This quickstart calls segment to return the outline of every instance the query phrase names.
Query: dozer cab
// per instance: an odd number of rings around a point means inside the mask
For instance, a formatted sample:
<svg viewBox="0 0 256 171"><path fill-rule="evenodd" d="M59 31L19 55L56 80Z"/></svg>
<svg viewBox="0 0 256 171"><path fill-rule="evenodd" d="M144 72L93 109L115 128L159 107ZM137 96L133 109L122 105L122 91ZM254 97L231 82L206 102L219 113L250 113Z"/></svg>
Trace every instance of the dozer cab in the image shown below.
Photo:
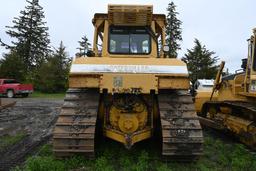
<svg viewBox="0 0 256 171"><path fill-rule="evenodd" d="M162 144L162 155L166 157L170 157L183 160L190 160L202 154L202 149L203 137L201 127L193 105L192 99L188 93L189 83L187 67L185 63L178 59L174 58L167 58L163 50L165 43L165 30L166 20L165 15L159 14L153 14L153 7L149 5L108 5L108 13L96 13L92 21L94 28L94 39L92 52L88 53L88 57L81 57L74 60L71 67L69 79L69 88L66 95L62 109L54 129L53 136L53 148L56 156L69 156L75 154L82 154L88 157L95 157L95 135L100 132L104 136L121 143L129 150L136 143L150 138L157 133L162 137L158 139Z"/></svg>
<svg viewBox="0 0 256 171"><path fill-rule="evenodd" d="M222 62L216 78L213 90L207 101L203 104L200 114L200 120L202 124L209 126L216 129L232 132L236 136L245 144L255 150L256 148L256 29L253 30L253 35L248 41L248 57L242 60L242 72L238 72L235 74L225 76L221 78L221 74L224 67L225 62ZM214 99L212 97L215 91L219 91L217 95ZM199 97L195 99L201 99Z"/></svg>

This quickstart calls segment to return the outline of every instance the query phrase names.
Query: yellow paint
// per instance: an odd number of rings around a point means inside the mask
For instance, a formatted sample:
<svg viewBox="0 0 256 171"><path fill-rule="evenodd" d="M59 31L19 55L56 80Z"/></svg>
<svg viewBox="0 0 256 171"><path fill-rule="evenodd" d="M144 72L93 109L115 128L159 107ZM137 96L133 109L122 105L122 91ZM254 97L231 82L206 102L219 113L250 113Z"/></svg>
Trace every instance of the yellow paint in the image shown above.
<svg viewBox="0 0 256 171"><path fill-rule="evenodd" d="M195 108L197 113L200 113L202 109L204 103L210 100L210 95L211 97L212 90L208 90L210 91L197 91L197 93L195 97ZM217 92L215 92L213 96L212 100L216 100L217 96Z"/></svg>
<svg viewBox="0 0 256 171"><path fill-rule="evenodd" d="M107 137L117 141L126 145L132 146L134 144L140 141L150 138L152 135L151 130L148 128L138 132L129 135L130 139L130 142L127 142L127 137L128 135L116 130L112 129L106 128L104 132L104 135Z"/></svg>
<svg viewBox="0 0 256 171"><path fill-rule="evenodd" d="M149 94L151 90L155 90L156 92L160 89L188 89L189 87L188 74L140 74L134 73L136 74L129 74L121 73L123 74L113 73L98 73L98 77L92 82L90 82L90 87L97 87L101 89L108 89L109 94L110 93L114 92L113 82L113 78L117 76L121 76L124 82L123 86L119 92L125 92L122 90L127 90L133 88L141 88L141 93ZM123 58L121 57L117 58L103 57L105 58L99 57L91 57L89 58L83 57L76 59L72 64L88 64L123 65L143 65L141 66L149 65L182 66L186 66L186 64L180 60L171 58ZM84 77L90 77L94 74L86 74L82 72L81 73L70 73L70 78L75 78L70 80L70 87L88 87L88 81L82 81L82 74L84 79L89 80ZM78 77L73 76L77 74L81 75ZM78 82L74 81L77 78ZM100 74L100 79L99 81L99 76ZM98 82L100 81L100 85Z"/></svg>
<svg viewBox="0 0 256 171"><path fill-rule="evenodd" d="M82 88L80 87L85 88L85 87L92 88L98 88L100 84L100 77L96 75L73 75L69 77L69 87L72 88Z"/></svg>
<svg viewBox="0 0 256 171"><path fill-rule="evenodd" d="M159 76L158 78L159 82L158 80L158 88L161 89L189 89L189 83L188 78L183 76L183 78L180 74L180 76L177 75L172 77L164 76L166 77L162 76L163 77Z"/></svg>
<svg viewBox="0 0 256 171"><path fill-rule="evenodd" d="M101 76L100 89L108 89L108 92L111 93L137 93L135 92L136 90L140 91L138 93L149 94L150 92L150 90L157 90L157 79L154 75L146 74L103 74L102 78ZM116 80L118 80L118 78L121 82L119 86L119 84L116 84Z"/></svg>
<svg viewBox="0 0 256 171"><path fill-rule="evenodd" d="M146 125L148 115L147 108L144 104L140 103L137 103L135 109L132 109L136 112L132 113L125 113L121 110L112 105L109 112L110 117L110 122L112 126L113 127L118 130L119 130L124 133L128 134L135 133L133 132L140 130L138 129L143 129Z"/></svg>

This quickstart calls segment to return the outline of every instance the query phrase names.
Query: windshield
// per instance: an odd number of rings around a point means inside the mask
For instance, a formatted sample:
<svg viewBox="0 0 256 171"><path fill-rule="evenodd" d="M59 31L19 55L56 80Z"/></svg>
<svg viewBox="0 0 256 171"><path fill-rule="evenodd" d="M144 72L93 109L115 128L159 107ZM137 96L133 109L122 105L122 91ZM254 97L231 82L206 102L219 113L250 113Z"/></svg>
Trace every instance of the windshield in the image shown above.
<svg viewBox="0 0 256 171"><path fill-rule="evenodd" d="M130 27L110 27L109 42L109 53L116 54L149 54L151 50L150 46L151 46L150 36L147 32L145 28L136 27L138 28Z"/></svg>

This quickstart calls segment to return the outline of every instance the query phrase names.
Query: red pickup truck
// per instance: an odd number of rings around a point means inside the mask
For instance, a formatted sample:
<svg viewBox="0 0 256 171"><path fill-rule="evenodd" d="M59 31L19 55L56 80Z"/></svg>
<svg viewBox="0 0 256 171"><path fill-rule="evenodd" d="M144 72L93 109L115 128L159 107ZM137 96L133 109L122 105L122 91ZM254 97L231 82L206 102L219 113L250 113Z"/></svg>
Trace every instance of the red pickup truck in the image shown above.
<svg viewBox="0 0 256 171"><path fill-rule="evenodd" d="M0 79L0 95L7 95L7 97L11 98L15 96L16 95L23 95L21 96L26 97L33 92L33 85L31 84L21 84L17 81L13 79Z"/></svg>

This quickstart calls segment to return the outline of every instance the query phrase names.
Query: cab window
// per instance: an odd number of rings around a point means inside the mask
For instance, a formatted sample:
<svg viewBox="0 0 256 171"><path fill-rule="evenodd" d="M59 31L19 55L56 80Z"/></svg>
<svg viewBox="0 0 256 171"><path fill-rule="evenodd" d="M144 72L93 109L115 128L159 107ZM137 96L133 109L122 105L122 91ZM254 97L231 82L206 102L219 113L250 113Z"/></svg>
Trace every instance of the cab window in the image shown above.
<svg viewBox="0 0 256 171"><path fill-rule="evenodd" d="M109 42L109 53L114 54L149 54L151 50L150 45L151 47L151 41L150 36L145 28L139 28L141 27L136 28L132 27L110 27Z"/></svg>

